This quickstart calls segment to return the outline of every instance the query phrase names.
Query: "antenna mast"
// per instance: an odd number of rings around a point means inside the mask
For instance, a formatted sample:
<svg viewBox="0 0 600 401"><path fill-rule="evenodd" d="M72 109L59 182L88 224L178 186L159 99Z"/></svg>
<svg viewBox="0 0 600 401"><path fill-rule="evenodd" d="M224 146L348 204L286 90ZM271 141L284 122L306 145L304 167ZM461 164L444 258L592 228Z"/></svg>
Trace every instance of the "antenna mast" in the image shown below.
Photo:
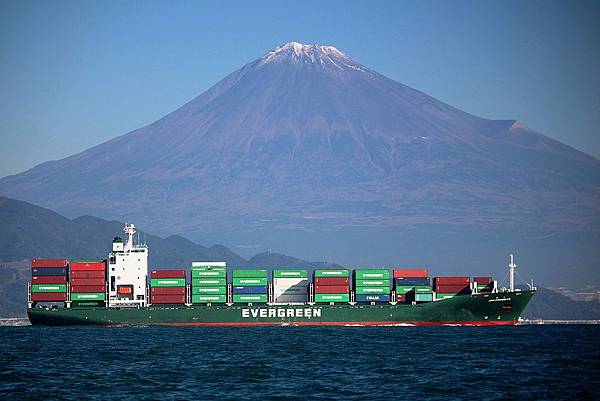
<svg viewBox="0 0 600 401"><path fill-rule="evenodd" d="M513 254L510 254L509 273L509 288L512 293L514 290L514 278L515 270L517 266L514 262L514 258Z"/></svg>

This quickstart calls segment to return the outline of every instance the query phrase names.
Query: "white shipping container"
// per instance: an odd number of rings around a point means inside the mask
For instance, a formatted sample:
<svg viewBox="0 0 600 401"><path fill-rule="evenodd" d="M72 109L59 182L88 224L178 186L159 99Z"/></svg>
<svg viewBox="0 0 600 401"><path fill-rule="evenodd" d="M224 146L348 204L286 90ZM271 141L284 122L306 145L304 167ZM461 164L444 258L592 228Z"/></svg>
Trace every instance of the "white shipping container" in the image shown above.
<svg viewBox="0 0 600 401"><path fill-rule="evenodd" d="M274 298L274 302L281 303L305 302L307 302L308 298L308 295L281 295L279 296L275 296Z"/></svg>
<svg viewBox="0 0 600 401"><path fill-rule="evenodd" d="M276 287L282 287L303 286L308 286L309 282L307 278L274 278L273 281L273 286Z"/></svg>
<svg viewBox="0 0 600 401"><path fill-rule="evenodd" d="M306 287L290 287L292 288L284 289L279 289L275 288L274 291L274 296L287 295L304 295L308 294L308 291Z"/></svg>
<svg viewBox="0 0 600 401"><path fill-rule="evenodd" d="M192 262L192 267L203 267L207 266L214 267L226 267L226 262L208 262L194 261L196 262Z"/></svg>

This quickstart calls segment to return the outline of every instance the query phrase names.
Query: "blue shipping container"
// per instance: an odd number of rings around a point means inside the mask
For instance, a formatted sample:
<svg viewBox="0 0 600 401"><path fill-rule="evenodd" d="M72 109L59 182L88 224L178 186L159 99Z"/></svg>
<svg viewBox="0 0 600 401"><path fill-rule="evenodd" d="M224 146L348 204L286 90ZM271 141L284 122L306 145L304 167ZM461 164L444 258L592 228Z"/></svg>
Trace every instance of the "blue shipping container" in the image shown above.
<svg viewBox="0 0 600 401"><path fill-rule="evenodd" d="M32 276L65 276L68 269L64 268L32 268Z"/></svg>
<svg viewBox="0 0 600 401"><path fill-rule="evenodd" d="M398 286L431 286L431 283L430 278L396 278L395 281L395 285Z"/></svg>
<svg viewBox="0 0 600 401"><path fill-rule="evenodd" d="M266 294L267 292L267 287L265 286L234 286L233 289L234 294Z"/></svg>
<svg viewBox="0 0 600 401"><path fill-rule="evenodd" d="M361 295L356 295L356 301L359 302L389 302L390 300L390 295L388 294L371 294L373 295L359 294Z"/></svg>

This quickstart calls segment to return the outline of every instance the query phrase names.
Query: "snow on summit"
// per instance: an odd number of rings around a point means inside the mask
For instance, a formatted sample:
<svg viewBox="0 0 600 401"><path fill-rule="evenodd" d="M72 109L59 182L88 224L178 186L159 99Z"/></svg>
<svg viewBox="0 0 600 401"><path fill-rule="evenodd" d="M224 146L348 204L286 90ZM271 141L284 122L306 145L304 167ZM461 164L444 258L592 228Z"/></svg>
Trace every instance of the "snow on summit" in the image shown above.
<svg viewBox="0 0 600 401"><path fill-rule="evenodd" d="M317 64L334 66L342 69L345 67L366 71L366 68L357 63L344 53L333 46L328 46L313 44L303 44L293 41L275 48L269 52L260 59L260 64L279 63L289 62L294 63Z"/></svg>

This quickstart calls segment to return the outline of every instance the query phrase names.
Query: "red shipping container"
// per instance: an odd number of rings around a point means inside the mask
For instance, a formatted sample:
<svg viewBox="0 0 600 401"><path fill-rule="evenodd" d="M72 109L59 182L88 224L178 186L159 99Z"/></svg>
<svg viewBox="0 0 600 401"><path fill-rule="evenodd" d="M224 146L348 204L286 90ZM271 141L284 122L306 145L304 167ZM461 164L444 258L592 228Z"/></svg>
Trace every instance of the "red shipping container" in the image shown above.
<svg viewBox="0 0 600 401"><path fill-rule="evenodd" d="M397 294L396 297L396 301L399 302L406 302L406 295L404 294Z"/></svg>
<svg viewBox="0 0 600 401"><path fill-rule="evenodd" d="M337 285L339 286L329 285L316 285L315 288L315 293L318 294L344 294L349 292L349 286Z"/></svg>
<svg viewBox="0 0 600 401"><path fill-rule="evenodd" d="M424 278L428 277L428 270L424 269L412 270L406 270L396 269L394 270L393 271L393 278Z"/></svg>
<svg viewBox="0 0 600 401"><path fill-rule="evenodd" d="M76 262L72 261L70 264L70 271L105 271L106 269L106 265L104 261L100 262Z"/></svg>
<svg viewBox="0 0 600 401"><path fill-rule="evenodd" d="M492 277L474 277L474 282L477 282L478 285L487 285L492 283Z"/></svg>
<svg viewBox="0 0 600 401"><path fill-rule="evenodd" d="M151 278L185 278L186 276L186 271L184 270L152 270L151 273Z"/></svg>
<svg viewBox="0 0 600 401"><path fill-rule="evenodd" d="M106 280L103 278L74 278L70 280L71 284L71 285L86 286L90 286L105 285Z"/></svg>
<svg viewBox="0 0 600 401"><path fill-rule="evenodd" d="M104 271L71 271L70 273L70 277L71 279L76 278L80 279L91 278L106 278L106 272Z"/></svg>
<svg viewBox="0 0 600 401"><path fill-rule="evenodd" d="M72 293L101 293L105 292L106 288L104 285L88 285L84 286L80 285L72 285L71 284L70 289Z"/></svg>
<svg viewBox="0 0 600 401"><path fill-rule="evenodd" d="M31 267L34 268L41 268L45 267L54 268L66 268L68 263L69 262L65 259L33 259L31 263Z"/></svg>
<svg viewBox="0 0 600 401"><path fill-rule="evenodd" d="M314 277L314 282L315 286L328 285L335 285L340 286L349 285L349 277L316 277L315 279Z"/></svg>
<svg viewBox="0 0 600 401"><path fill-rule="evenodd" d="M185 287L152 287L151 290L151 294L152 296L157 295L185 295Z"/></svg>
<svg viewBox="0 0 600 401"><path fill-rule="evenodd" d="M461 285L437 285L439 286L435 286L435 291L439 293L453 293L455 294L460 292L467 291L469 290L469 286Z"/></svg>
<svg viewBox="0 0 600 401"><path fill-rule="evenodd" d="M65 276L33 276L32 279L31 283L34 284L66 284L67 281Z"/></svg>
<svg viewBox="0 0 600 401"><path fill-rule="evenodd" d="M470 282L470 278L468 277L459 277L456 276L452 277L434 277L434 284L437 285L445 284L452 285L467 284L467 286Z"/></svg>
<svg viewBox="0 0 600 401"><path fill-rule="evenodd" d="M37 292L35 293L31 293L31 299L33 302L56 301L66 301L66 293L62 292L53 292L41 293Z"/></svg>
<svg viewBox="0 0 600 401"><path fill-rule="evenodd" d="M185 296L183 295L152 295L151 300L152 304L181 304L185 303Z"/></svg>

